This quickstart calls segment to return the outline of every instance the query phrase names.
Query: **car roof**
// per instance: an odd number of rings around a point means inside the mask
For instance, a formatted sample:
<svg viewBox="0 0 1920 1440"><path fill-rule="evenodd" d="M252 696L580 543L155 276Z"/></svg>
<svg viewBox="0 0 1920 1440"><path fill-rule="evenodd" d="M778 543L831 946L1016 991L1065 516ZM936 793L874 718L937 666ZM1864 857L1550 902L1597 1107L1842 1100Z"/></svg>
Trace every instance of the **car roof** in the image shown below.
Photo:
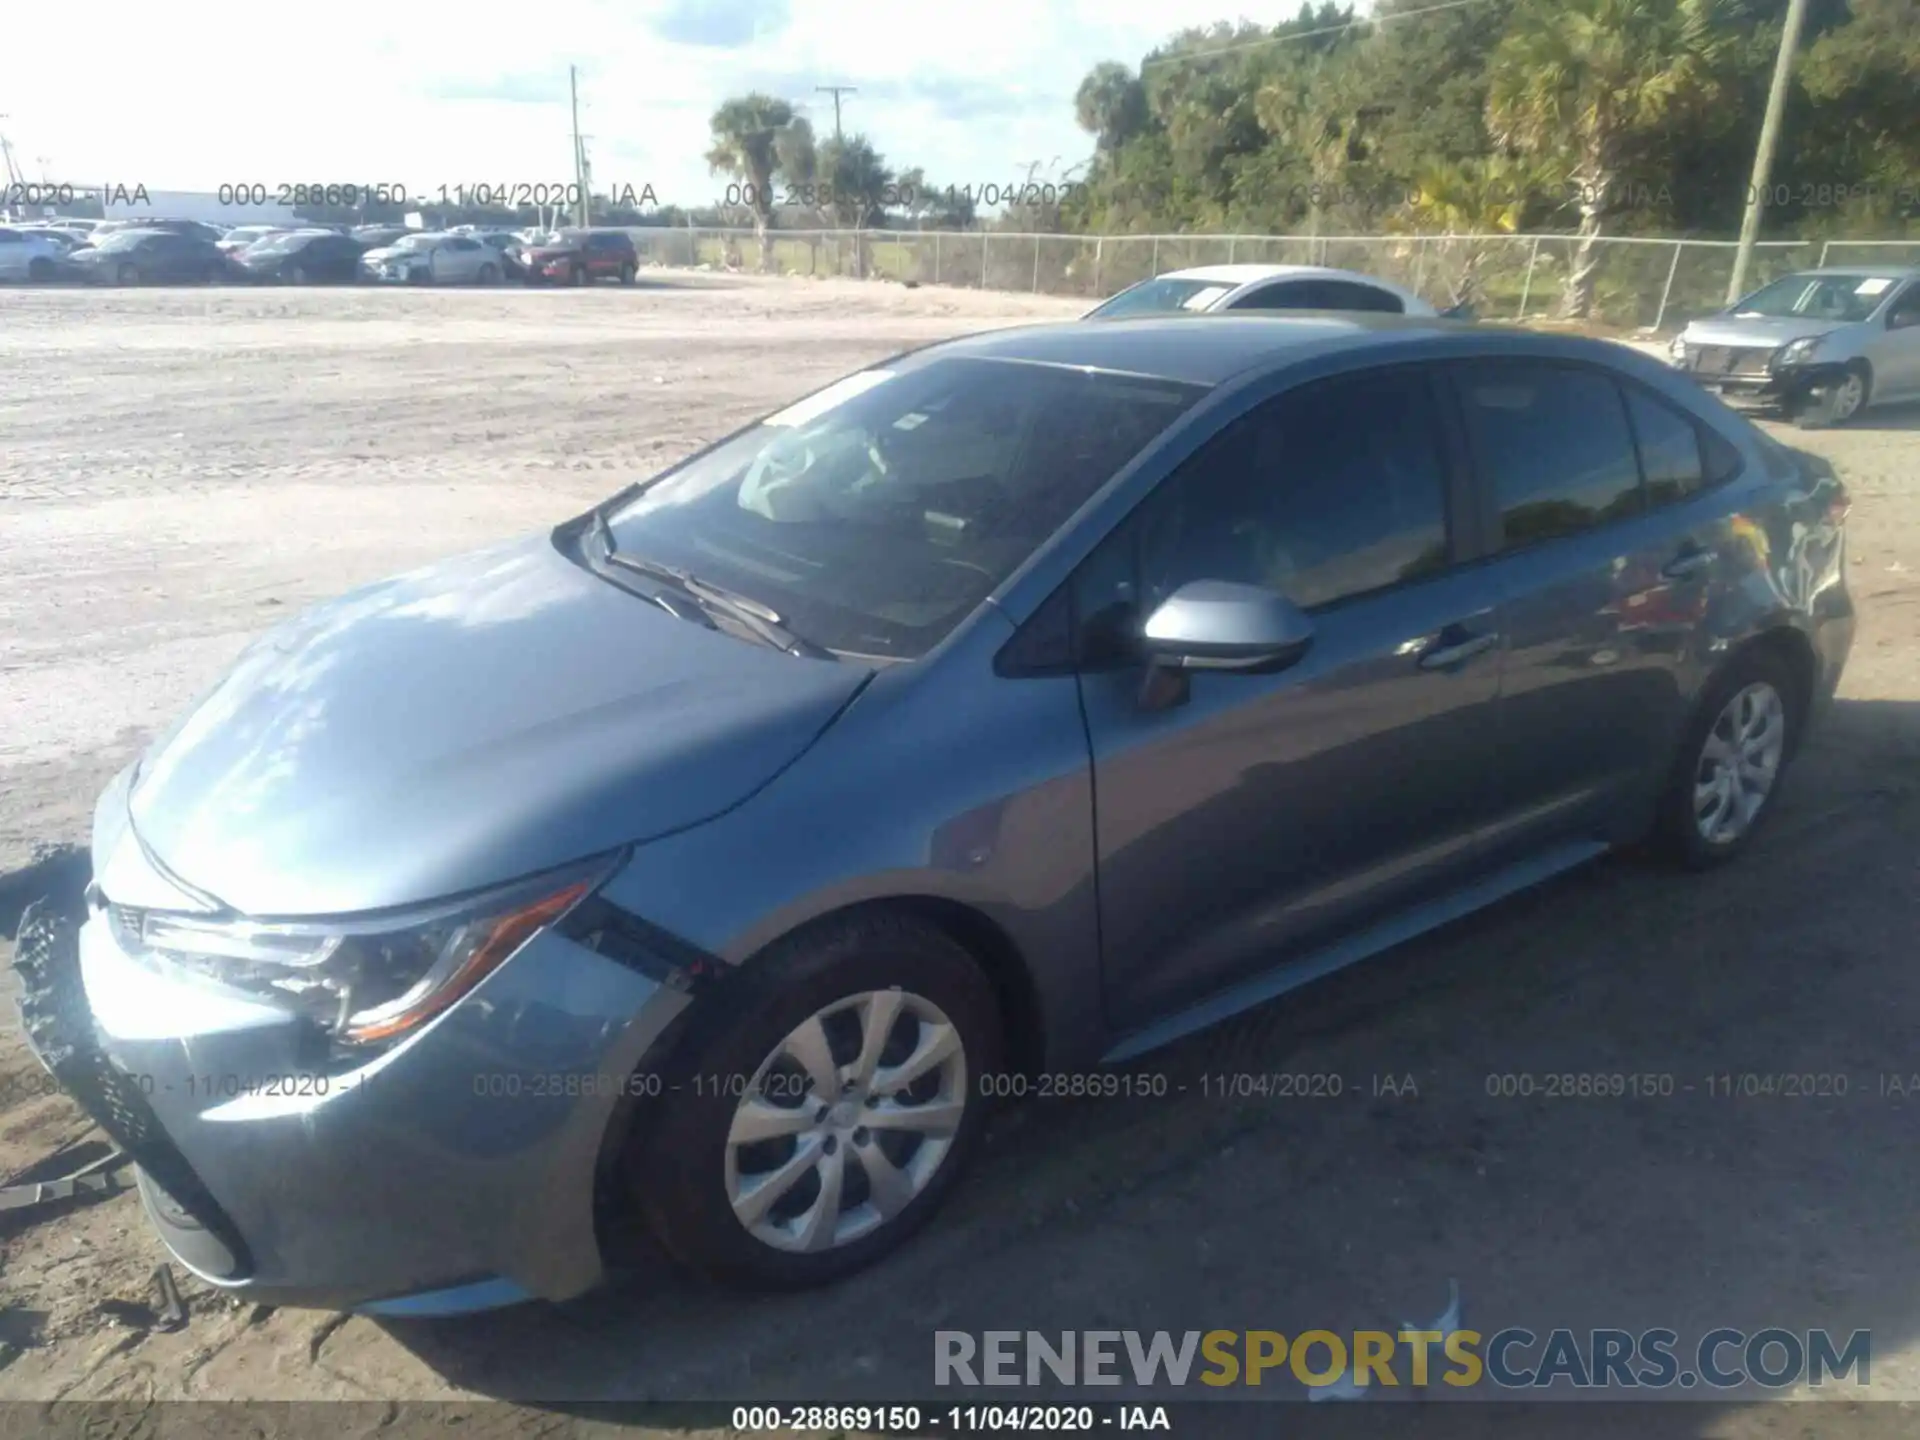
<svg viewBox="0 0 1920 1440"><path fill-rule="evenodd" d="M1788 272L1788 275L1815 276L1838 278L1896 278L1905 279L1920 278L1920 265L1851 265L1847 266L1820 267Z"/></svg>
<svg viewBox="0 0 1920 1440"><path fill-rule="evenodd" d="M1237 263L1188 268L1164 273L1153 278L1201 281L1210 283L1240 285L1274 278L1328 277L1350 279L1392 286L1391 282L1364 273L1339 268L1313 265Z"/></svg>
<svg viewBox="0 0 1920 1440"><path fill-rule="evenodd" d="M915 356L960 355L1108 371L1213 386L1261 363L1369 340L1384 350L1427 336L1458 336L1465 333L1532 337L1532 332L1415 315L1377 315L1360 311L1265 311L1256 315L1153 315L1137 319L1031 324L965 336L917 351Z"/></svg>
<svg viewBox="0 0 1920 1440"><path fill-rule="evenodd" d="M1363 312L1293 311L1072 321L1001 329L941 342L911 352L913 364L950 356L1067 366L1214 387L1253 368L1309 358L1326 352L1363 348L1388 356L1400 350L1413 360L1428 341L1444 341L1495 357L1505 354L1596 360L1630 368L1643 356L1613 342L1435 317Z"/></svg>

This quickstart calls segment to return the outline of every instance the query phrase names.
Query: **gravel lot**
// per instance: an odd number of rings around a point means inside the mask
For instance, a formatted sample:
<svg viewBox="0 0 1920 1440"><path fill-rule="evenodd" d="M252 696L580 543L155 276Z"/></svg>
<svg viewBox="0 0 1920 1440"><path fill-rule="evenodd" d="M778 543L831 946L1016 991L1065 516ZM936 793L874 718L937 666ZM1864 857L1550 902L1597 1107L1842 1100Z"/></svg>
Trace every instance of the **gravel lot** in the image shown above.
<svg viewBox="0 0 1920 1440"><path fill-rule="evenodd" d="M159 1252L129 1195L0 1227L0 1398L400 1398L496 1396L548 1405L593 1399L926 1396L934 1328L1360 1328L1437 1313L1457 1276L1471 1328L1787 1326L1874 1330L1872 1395L1920 1399L1920 1042L1920 584L1920 414L1894 411L1846 430L1793 437L1834 460L1855 496L1851 582L1864 619L1838 707L1794 774L1771 832L1739 867L1696 879L1611 860L1139 1065L1190 1082L1200 1069L1340 1073L1345 1095L1318 1101L1170 1099L1034 1103L998 1121L982 1168L929 1233L888 1265L825 1294L749 1302L704 1292L652 1265L619 1294L435 1326L254 1310L185 1284L192 1322L164 1335L140 1311ZM98 787L279 614L385 573L549 523L799 392L891 351L956 332L1076 313L1075 302L935 289L712 277L626 290L445 293L165 291L0 293L0 959L24 895L8 879L50 847L80 841ZM0 1171L12 1175L86 1129L65 1101L42 1096L8 1008L0 1045ZM1670 1099L1490 1099L1488 1075L1567 1071L1671 1073L1680 1088ZM1845 1073L1847 1099L1709 1098L1706 1075ZM1778 1434L1777 1410L1729 1402L1699 1408L1701 1434ZM1412 1077L1418 1094L1375 1099L1373 1076ZM1910 1098L1882 1097L1882 1075L1898 1075Z"/></svg>

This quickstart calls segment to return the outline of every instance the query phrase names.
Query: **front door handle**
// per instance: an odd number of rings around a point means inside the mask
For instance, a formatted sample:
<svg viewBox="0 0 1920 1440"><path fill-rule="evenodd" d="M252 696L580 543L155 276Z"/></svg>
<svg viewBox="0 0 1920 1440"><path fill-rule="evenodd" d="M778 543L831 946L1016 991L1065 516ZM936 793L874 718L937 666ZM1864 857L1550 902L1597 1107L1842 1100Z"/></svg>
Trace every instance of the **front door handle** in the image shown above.
<svg viewBox="0 0 1920 1440"><path fill-rule="evenodd" d="M1454 638L1462 633L1450 627L1439 636L1434 646L1421 653L1418 663L1422 669L1437 670L1455 667L1493 648L1500 638L1496 633L1487 633L1461 638Z"/></svg>
<svg viewBox="0 0 1920 1440"><path fill-rule="evenodd" d="M1717 557L1717 552L1711 549L1688 546L1662 569L1662 574L1665 578L1677 580L1697 575L1711 566Z"/></svg>

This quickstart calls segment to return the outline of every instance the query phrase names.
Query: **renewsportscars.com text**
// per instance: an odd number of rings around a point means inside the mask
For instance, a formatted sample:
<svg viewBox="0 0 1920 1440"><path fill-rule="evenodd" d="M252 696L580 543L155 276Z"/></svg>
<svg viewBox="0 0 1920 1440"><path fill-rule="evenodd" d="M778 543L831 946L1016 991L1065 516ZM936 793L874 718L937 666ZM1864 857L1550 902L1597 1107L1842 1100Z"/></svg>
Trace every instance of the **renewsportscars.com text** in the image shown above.
<svg viewBox="0 0 1920 1440"><path fill-rule="evenodd" d="M1863 1388L1870 1383L1871 1331L1853 1330L1842 1343L1826 1330L1715 1328L1685 1348L1675 1330L1556 1329L1543 1334L1514 1326L1488 1335L1472 1330L1304 1331L1290 1337L1277 1331L1137 1332L935 1331L933 1375L938 1386L1188 1386L1231 1387L1293 1382L1312 1388L1340 1385L1485 1387L1536 1392L1550 1388L1727 1390L1751 1384L1772 1389L1843 1382Z"/></svg>

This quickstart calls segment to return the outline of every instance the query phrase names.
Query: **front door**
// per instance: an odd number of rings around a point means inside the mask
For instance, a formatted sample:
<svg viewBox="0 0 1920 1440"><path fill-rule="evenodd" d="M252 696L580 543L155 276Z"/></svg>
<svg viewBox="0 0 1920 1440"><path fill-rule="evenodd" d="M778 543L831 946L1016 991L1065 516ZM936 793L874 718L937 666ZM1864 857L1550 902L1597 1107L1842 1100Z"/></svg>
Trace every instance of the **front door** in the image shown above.
<svg viewBox="0 0 1920 1440"><path fill-rule="evenodd" d="M1485 819L1499 663L1491 600L1478 574L1461 566L1461 533L1449 518L1467 508L1429 374L1417 366L1326 379L1262 404L1231 425L1164 482L1081 569L1075 594L1085 642L1082 690L1094 762L1102 944L1111 1023L1124 1030L1433 890L1472 865L1476 827ZM1309 613L1317 630L1305 655L1280 674L1192 671L1185 701L1161 707L1143 700L1144 666L1125 637L1178 586L1202 578L1263 584L1284 593Z"/></svg>

